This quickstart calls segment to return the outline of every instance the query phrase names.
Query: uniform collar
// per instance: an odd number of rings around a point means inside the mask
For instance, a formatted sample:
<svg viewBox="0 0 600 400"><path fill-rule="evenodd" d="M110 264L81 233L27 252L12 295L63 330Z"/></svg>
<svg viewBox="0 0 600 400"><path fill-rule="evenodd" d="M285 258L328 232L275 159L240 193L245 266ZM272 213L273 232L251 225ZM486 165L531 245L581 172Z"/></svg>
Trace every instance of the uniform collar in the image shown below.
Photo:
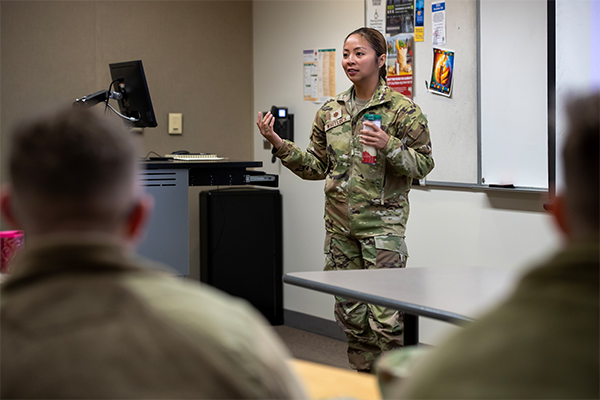
<svg viewBox="0 0 600 400"><path fill-rule="evenodd" d="M367 104L365 108L378 105L383 104L392 100L393 96L392 90L386 83L383 78L380 78L379 84L376 89L371 99ZM354 90L354 84L346 91L338 95L336 98L337 101L347 104L352 101L352 98Z"/></svg>

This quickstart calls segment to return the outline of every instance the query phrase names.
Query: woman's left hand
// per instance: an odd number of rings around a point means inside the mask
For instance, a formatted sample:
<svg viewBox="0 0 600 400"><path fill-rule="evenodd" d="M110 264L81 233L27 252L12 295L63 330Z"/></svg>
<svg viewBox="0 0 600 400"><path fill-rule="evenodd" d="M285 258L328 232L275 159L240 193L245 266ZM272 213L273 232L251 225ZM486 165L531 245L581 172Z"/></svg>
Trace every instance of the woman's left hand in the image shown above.
<svg viewBox="0 0 600 400"><path fill-rule="evenodd" d="M364 121L363 124L371 128L373 131L364 129L360 130L360 135L359 142L363 144L368 145L380 150L386 147L389 140L389 135L381 129L374 123L369 121Z"/></svg>

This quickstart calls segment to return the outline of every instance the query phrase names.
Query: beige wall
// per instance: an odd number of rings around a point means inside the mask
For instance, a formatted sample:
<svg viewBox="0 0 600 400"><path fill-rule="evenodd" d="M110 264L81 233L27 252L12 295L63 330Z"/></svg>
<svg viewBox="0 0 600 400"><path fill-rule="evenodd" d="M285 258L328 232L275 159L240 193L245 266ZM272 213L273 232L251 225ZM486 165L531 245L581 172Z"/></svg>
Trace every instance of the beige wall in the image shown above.
<svg viewBox="0 0 600 400"><path fill-rule="evenodd" d="M152 150L160 154L182 149L199 152L212 152L238 160L253 160L252 2L246 1L0 1L1 26L0 119L2 182L6 181L6 159L5 154L9 131L15 122L36 110L55 103L70 103L76 98L107 88L110 82L109 63L142 59L159 127L145 129L142 135L143 155ZM191 268L198 268L198 194L201 188L191 188L190 193ZM168 112L183 113L183 135L175 136L167 134Z"/></svg>
<svg viewBox="0 0 600 400"><path fill-rule="evenodd" d="M110 82L108 63L142 59L159 126L145 131L142 139L146 150L161 153L182 148L198 151L211 151L237 159L252 159L252 33L251 2L215 1L40 1L1 1L1 24L2 135L4 144L6 133L15 120L42 106L57 102L72 102L75 98L106 88ZM167 135L167 116L169 112L182 112L184 117L184 134L180 136Z"/></svg>

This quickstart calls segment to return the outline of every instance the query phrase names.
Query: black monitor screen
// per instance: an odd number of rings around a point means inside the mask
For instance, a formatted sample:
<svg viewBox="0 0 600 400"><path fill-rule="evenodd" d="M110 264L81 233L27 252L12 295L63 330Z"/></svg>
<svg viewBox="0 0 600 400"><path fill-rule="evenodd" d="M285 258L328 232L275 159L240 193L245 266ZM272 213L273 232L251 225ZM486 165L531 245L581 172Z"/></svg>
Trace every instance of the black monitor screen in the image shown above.
<svg viewBox="0 0 600 400"><path fill-rule="evenodd" d="M133 118L138 121L132 123L134 127L156 127L157 124L146 80L141 60L109 64L113 82L118 80L115 84L115 91L122 94L122 98L117 101L122 114L128 117Z"/></svg>

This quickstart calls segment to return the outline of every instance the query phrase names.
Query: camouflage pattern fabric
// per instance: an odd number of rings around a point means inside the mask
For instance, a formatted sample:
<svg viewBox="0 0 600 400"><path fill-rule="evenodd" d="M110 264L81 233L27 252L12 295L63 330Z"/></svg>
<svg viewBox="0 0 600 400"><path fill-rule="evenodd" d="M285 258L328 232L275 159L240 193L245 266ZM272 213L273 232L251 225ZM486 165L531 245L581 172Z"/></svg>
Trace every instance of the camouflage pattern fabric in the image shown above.
<svg viewBox="0 0 600 400"><path fill-rule="evenodd" d="M354 87L324 103L316 115L308 148L305 152L292 142L284 140L282 146L274 153L288 169L303 179L312 180L325 179L325 224L328 240L326 244L326 270L366 268L405 267L408 255L404 239L409 212L408 195L413 179L423 179L434 167L430 137L426 119L417 105L407 98L388 87L382 79L374 94L362 110L354 111L353 103ZM374 359L383 350L402 346L402 314L371 305L336 298L335 314L339 324L348 336L350 363L355 369L369 371ZM362 145L359 140L363 114L379 114L382 118L381 127L390 137L387 147L377 151L377 160L375 165L362 164Z"/></svg>
<svg viewBox="0 0 600 400"><path fill-rule="evenodd" d="M317 113L313 125L310 142L307 150L303 151L292 142L284 140L284 144L274 154L279 157L284 165L301 178L309 180L325 179L325 230L360 238L389 235L404 236L409 213L408 195L413 178L423 179L434 168L430 137L426 119L418 106L409 99L388 87L382 80L372 98L363 109L352 116L349 105L353 92L353 87L325 103ZM365 113L382 115L382 129L391 137L386 147L378 151L376 165L362 164L362 145L359 141L359 135L362 128L362 118Z"/></svg>
<svg viewBox="0 0 600 400"><path fill-rule="evenodd" d="M370 372L374 363L382 352L398 348L403 346L403 313L396 310L346 299L335 296L334 314L339 326L346 334L348 341L348 357L351 367L359 371ZM407 256L403 237L376 237L357 240L346 236L328 233L326 237L325 246L326 261L325 270L346 270L388 268L405 268Z"/></svg>

